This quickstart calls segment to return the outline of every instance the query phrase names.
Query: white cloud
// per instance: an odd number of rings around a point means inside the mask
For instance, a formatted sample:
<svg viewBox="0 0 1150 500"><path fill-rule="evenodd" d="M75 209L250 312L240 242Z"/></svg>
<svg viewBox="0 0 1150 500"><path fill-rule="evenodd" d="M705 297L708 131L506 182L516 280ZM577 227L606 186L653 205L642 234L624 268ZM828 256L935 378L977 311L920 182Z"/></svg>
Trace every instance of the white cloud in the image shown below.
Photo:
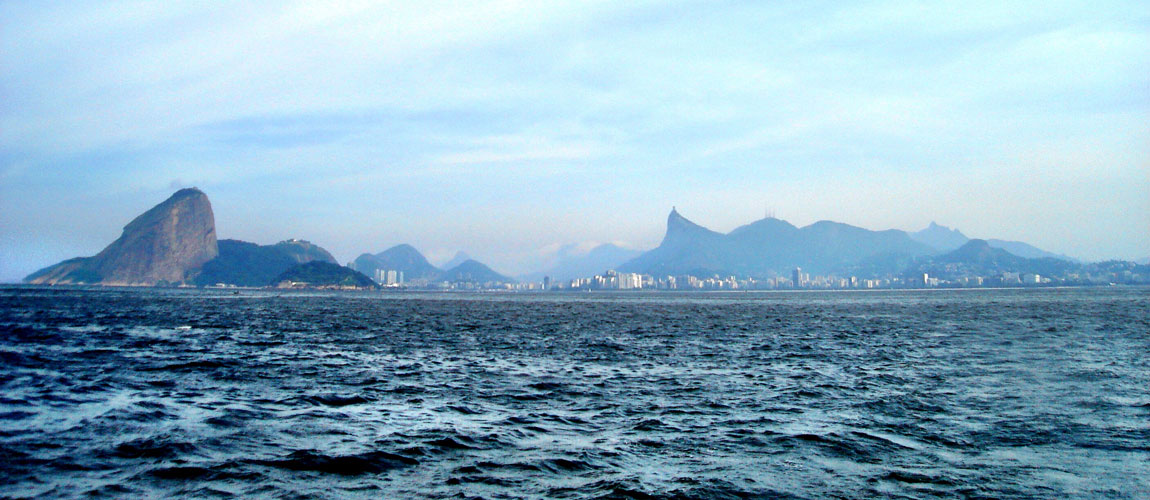
<svg viewBox="0 0 1150 500"><path fill-rule="evenodd" d="M1150 14L1146 2L1001 2L932 4L884 1L813 7L798 4L657 2L270 2L207 4L200 2L0 3L0 189L0 217L7 239L58 241L71 231L92 234L61 211L24 212L13 207L46 198L67 199L77 183L101 199L162 192L175 178L205 188L217 203L217 215L234 236L289 234L320 240L350 255L369 250L354 235L362 225L380 241L420 243L447 251L466 246L512 272L549 242L624 240L657 244L668 206L698 204L700 216L734 227L773 204L783 217L844 219L866 227L915 226L923 219L952 217L950 224L1007 238L1014 229L1067 254L1121 254L1150 245L1137 231L1126 234L1113 227L1146 227L1146 209L1113 214L1112 206L1145 207L1150 136L1150 32L1140 20ZM258 220L271 211L300 228L276 229L282 221ZM1031 183L1025 194L1011 194L1012 178ZM108 234L127 221L104 221Z"/></svg>

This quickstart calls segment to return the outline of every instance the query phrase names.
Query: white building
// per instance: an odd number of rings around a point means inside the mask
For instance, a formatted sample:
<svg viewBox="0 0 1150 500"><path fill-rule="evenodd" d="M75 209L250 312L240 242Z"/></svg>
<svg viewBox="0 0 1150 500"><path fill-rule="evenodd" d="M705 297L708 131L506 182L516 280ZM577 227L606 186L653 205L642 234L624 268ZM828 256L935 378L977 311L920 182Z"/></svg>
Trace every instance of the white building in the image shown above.
<svg viewBox="0 0 1150 500"><path fill-rule="evenodd" d="M404 283L404 274L402 271L381 269L376 269L373 274L372 278L378 285L385 286L398 286Z"/></svg>

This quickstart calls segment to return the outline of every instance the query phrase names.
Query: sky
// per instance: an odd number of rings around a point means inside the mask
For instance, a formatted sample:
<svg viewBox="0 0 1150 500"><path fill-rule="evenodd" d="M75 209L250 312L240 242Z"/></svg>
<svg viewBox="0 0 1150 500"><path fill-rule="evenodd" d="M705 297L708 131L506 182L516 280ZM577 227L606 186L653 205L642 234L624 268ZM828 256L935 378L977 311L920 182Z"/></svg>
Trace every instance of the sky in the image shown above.
<svg viewBox="0 0 1150 500"><path fill-rule="evenodd" d="M182 187L198 186L212 201L218 236L267 244L294 237L316 242L343 262L407 242L438 264L461 250L507 274L538 271L561 245L613 242L641 250L658 245L671 207L697 223L724 232L772 213L799 226L828 219L872 229L920 230L934 220L973 237L1011 239L1086 260L1150 257L1150 3L1093 1L834 2L550 1L386 2L0 1L0 281L13 281L64 258L98 253L135 217Z"/></svg>

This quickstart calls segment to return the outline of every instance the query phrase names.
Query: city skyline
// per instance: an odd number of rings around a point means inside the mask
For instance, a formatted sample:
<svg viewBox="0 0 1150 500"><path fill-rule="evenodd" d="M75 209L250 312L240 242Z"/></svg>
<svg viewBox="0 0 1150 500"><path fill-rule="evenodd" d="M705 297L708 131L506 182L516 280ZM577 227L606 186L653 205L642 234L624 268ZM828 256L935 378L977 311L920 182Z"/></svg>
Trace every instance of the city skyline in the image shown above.
<svg viewBox="0 0 1150 500"><path fill-rule="evenodd" d="M330 250L341 263L403 243L413 244L438 265L462 250L508 275L536 271L563 245L613 242L648 250L662 239L664 215L673 205L704 226L724 233L769 211L798 226L829 219L870 229L920 230L933 220L974 237L1018 240L1084 260L1145 259L1150 240L1150 39L1150 7L1138 2L1022 2L927 6L904 2L820 3L803 6L680 2L427 5L266 3L225 6L115 2L93 5L0 3L0 43L6 66L0 81L0 281L14 281L43 266L101 250L133 217L180 187L197 186L212 195L220 236L266 244L290 238L305 238Z"/></svg>

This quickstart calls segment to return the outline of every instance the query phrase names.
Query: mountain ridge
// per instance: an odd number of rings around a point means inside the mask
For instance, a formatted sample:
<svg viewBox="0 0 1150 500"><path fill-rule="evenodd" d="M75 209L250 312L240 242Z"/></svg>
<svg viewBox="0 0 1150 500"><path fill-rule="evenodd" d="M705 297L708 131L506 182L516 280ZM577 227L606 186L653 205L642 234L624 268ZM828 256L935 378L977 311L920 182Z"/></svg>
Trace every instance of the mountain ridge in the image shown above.
<svg viewBox="0 0 1150 500"><path fill-rule="evenodd" d="M537 281L549 276L553 280L567 280L591 276L617 267L643 253L639 250L627 249L613 243L604 243L595 246L585 252L577 251L581 244L573 243L560 247L555 253L556 260L542 271L537 271L521 275L520 279L527 281Z"/></svg>
<svg viewBox="0 0 1150 500"><path fill-rule="evenodd" d="M905 232L897 230L872 231L847 224L825 220L800 228L780 219L769 217L741 226L726 234L716 232L688 220L674 208L668 216L666 233L659 246L620 266L621 271L657 275L744 275L762 277L788 274L794 267L801 267L811 272L827 272L844 270L876 255L893 254L913 256L930 254L933 249L909 238Z"/></svg>
<svg viewBox="0 0 1150 500"><path fill-rule="evenodd" d="M468 259L451 269L444 271L436 281L461 282L477 284L496 283L515 283L515 280L499 273L484 264L472 259Z"/></svg>
<svg viewBox="0 0 1150 500"><path fill-rule="evenodd" d="M1019 242L991 239L972 240L960 231L933 222L925 229L910 233L894 229L876 231L825 219L800 228L770 216L738 227L724 234L695 223L673 207L666 217L666 230L658 247L644 252L625 249L612 244L601 244L584 253L577 244L559 247L557 264L545 271L533 273L535 280L549 275L554 279L582 277L610 269L661 276L689 274L700 276L721 275L754 277L788 276L795 267L809 273L867 276L890 275L923 266L947 263L948 255L971 244L981 253L967 255L968 261L948 263L974 266L989 254L987 248L1003 250L995 262L1012 262L1011 258L1027 259L1030 268L1058 272L1074 260ZM29 274L24 281L36 284L179 285L211 285L219 283L260 287L291 266L317 261L336 263L330 252L305 240L293 239L262 246L237 240L217 240L211 203L199 188L182 189L125 224L121 236L94 256L72 258ZM403 271L407 282L474 280L509 282L515 281L458 252L452 261L463 261L447 270L438 269L410 244L399 244L376 254L364 254L348 265L369 275L376 269ZM959 242L963 244L946 252L939 247L951 247Z"/></svg>
<svg viewBox="0 0 1150 500"><path fill-rule="evenodd" d="M928 227L918 231L908 233L912 239L931 246L943 253L954 250L964 245L971 239L957 229L940 225L932 221ZM1015 255L1028 258L1053 258L1075 262L1080 262L1076 259L1065 255L1047 251L1024 242L991 238L983 239L989 246L1006 250Z"/></svg>
<svg viewBox="0 0 1150 500"><path fill-rule="evenodd" d="M944 254L933 256L911 269L911 274L926 273L932 276L947 279L964 276L984 276L999 275L1003 273L1030 273L1049 276L1064 273L1077 264L1065 260L1048 257L1034 258L1019 256L1004 249L993 246L987 240L971 239L958 249Z"/></svg>
<svg viewBox="0 0 1150 500"><path fill-rule="evenodd" d="M324 249L305 240L295 239L286 240L270 245L261 245L239 240L226 239L218 241L219 255L214 259L204 264L200 271L193 279L193 284L201 286L210 286L219 284L256 287L269 285L275 277L293 266L314 261L336 263L335 259Z"/></svg>

